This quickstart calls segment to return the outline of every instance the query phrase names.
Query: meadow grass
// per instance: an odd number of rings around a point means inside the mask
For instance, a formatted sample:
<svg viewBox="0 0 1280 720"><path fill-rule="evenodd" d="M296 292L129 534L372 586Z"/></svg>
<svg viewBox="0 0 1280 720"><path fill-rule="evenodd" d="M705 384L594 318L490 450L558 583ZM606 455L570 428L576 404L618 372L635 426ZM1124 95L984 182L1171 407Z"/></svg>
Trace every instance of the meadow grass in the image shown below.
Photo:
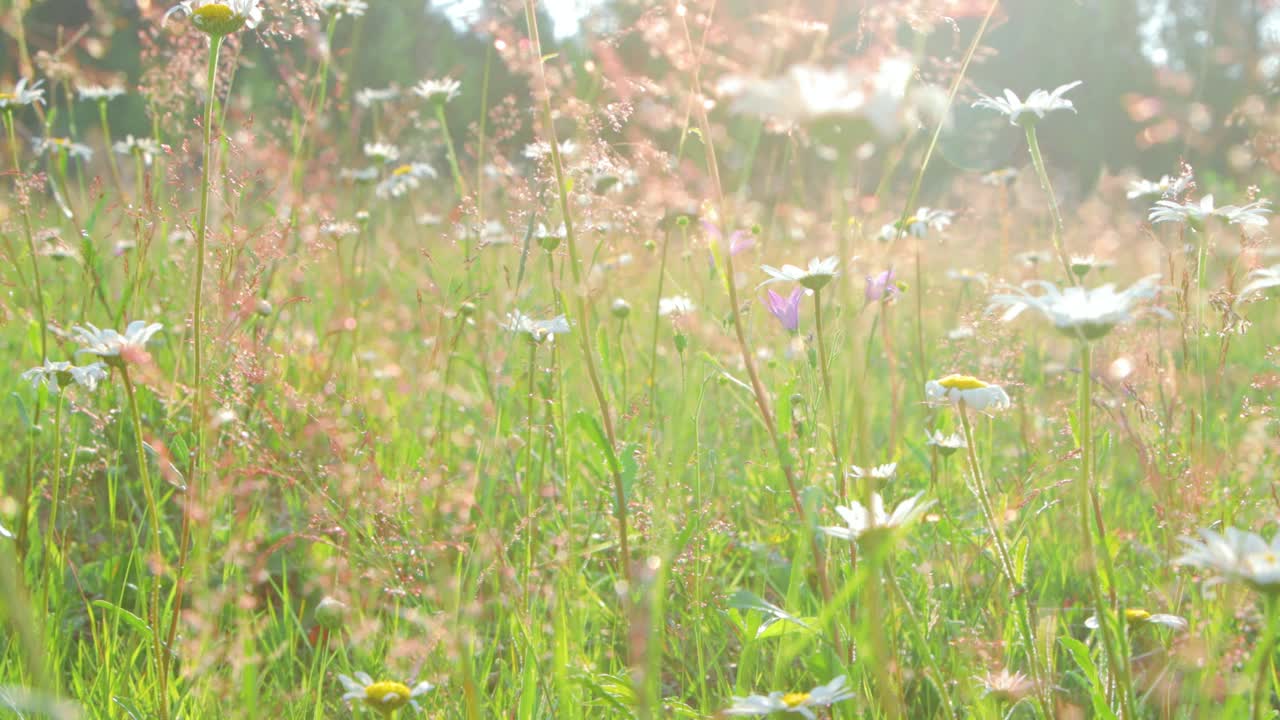
<svg viewBox="0 0 1280 720"><path fill-rule="evenodd" d="M1166 223L1109 176L1081 203L1059 204L1037 137L1038 113L996 107L992 117L1029 148L1016 174L959 174L925 192L944 118L979 109L964 77L996 6L980 22L950 74L930 84L901 56L867 54L843 81L860 91L906 61L907 78L883 100L789 97L787 68L773 62L732 93L706 54L716 7L660 9L671 58L665 128L647 135L606 62L544 50L533 0L486 30L482 85L458 89L429 71L427 84L384 93L348 73L355 51L378 52L359 2L275 6L203 0L152 29L176 96L144 92L153 133L112 155L112 98L88 98L96 124L74 128L77 79L51 75L40 88L2 95L12 193L0 199L5 259L0 387L8 388L0 454L0 716L141 718L415 716L450 718L699 718L778 711L830 718L1273 717L1280 558L1265 542L1232 534L1208 557L1180 540L1204 528L1261 528L1275 516L1277 315L1258 268L1270 253L1264 206L1187 210L1206 193L1184 168ZM299 64L278 98L260 94L254 43ZM489 95L493 64L523 74L524 100ZM312 37L327 48L311 56L285 40ZM1091 111L1030 98L1044 114ZM64 141L34 151L18 132Z"/></svg>

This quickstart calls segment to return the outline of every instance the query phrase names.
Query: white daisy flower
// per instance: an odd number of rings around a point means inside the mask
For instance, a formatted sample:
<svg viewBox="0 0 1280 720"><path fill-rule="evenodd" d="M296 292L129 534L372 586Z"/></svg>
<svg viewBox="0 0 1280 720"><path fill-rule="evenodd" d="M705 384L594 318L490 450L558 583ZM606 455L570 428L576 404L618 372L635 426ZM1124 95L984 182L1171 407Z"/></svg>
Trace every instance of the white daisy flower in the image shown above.
<svg viewBox="0 0 1280 720"><path fill-rule="evenodd" d="M1010 398L1002 387L983 381L971 376L952 374L936 380L931 380L926 383L925 390L926 402L931 405L961 405L979 412L998 411L1008 409L1011 405Z"/></svg>
<svg viewBox="0 0 1280 720"><path fill-rule="evenodd" d="M411 687L396 681L374 681L366 672L356 672L354 678L339 674L338 678L346 691L342 699L348 703L358 701L388 717L394 712L408 705L416 711L422 710L415 700L435 688L431 683L423 681Z"/></svg>
<svg viewBox="0 0 1280 720"><path fill-rule="evenodd" d="M336 14L340 14L355 17L362 16L367 10L367 3L363 0L319 0L318 5L321 10L327 13Z"/></svg>
<svg viewBox="0 0 1280 720"><path fill-rule="evenodd" d="M1185 537L1180 539L1189 548L1185 554L1174 560L1174 565L1188 565L1215 573L1204 585L1210 586L1230 581L1241 582L1260 592L1269 594L1280 592L1280 532L1268 543L1259 534L1230 527L1222 534L1206 529L1199 530L1201 539Z"/></svg>
<svg viewBox="0 0 1280 720"><path fill-rule="evenodd" d="M1237 302L1253 294L1272 287L1280 286L1280 264L1266 268L1259 268L1250 272L1249 276L1250 280L1239 292L1237 296Z"/></svg>
<svg viewBox="0 0 1280 720"><path fill-rule="evenodd" d="M532 342L539 343L554 339L555 335L570 333L571 328L566 318L563 314L548 320L537 320L525 315L518 310L514 310L507 314L507 322L501 326L511 332L526 335Z"/></svg>
<svg viewBox="0 0 1280 720"><path fill-rule="evenodd" d="M1075 110L1073 103L1062 96L1067 92L1080 85L1083 81L1077 81L1056 87L1051 93L1041 89L1034 90L1025 100L1021 100L1010 89L1006 88L1002 97L998 98L982 95L971 107L991 109L1007 116L1013 125L1023 124L1042 119L1049 112L1060 110Z"/></svg>
<svg viewBox="0 0 1280 720"><path fill-rule="evenodd" d="M854 465L849 468L849 477L860 479L869 477L873 479L882 480L892 479L896 472L897 463L890 463L877 466L870 466L866 468Z"/></svg>
<svg viewBox="0 0 1280 720"><path fill-rule="evenodd" d="M7 109L18 106L44 103L44 91L41 87L44 80L38 80L28 88L27 78L21 78L12 90L8 92L0 91L0 109Z"/></svg>
<svg viewBox="0 0 1280 720"><path fill-rule="evenodd" d="M775 691L766 696L756 695L732 698L733 704L722 712L726 715L750 715L763 716L778 712L798 714L809 720L817 720L814 708L828 707L837 702L853 698L855 694L848 684L848 676L841 675L825 685L821 685L808 692L784 693L780 691Z"/></svg>
<svg viewBox="0 0 1280 720"><path fill-rule="evenodd" d="M1124 610L1124 619L1129 626L1154 625L1165 627L1177 631L1185 631L1190 625L1185 618L1170 614L1153 614L1143 609L1129 608ZM1097 630L1100 626L1098 618L1095 614L1086 619L1084 623L1086 627L1092 630Z"/></svg>
<svg viewBox="0 0 1280 720"><path fill-rule="evenodd" d="M1266 215L1270 213L1268 200L1253 201L1243 206L1227 205L1215 208L1213 194L1202 197L1199 201L1178 202L1174 200L1160 200L1151 208L1148 218L1151 223L1175 222L1201 226L1211 217L1219 217L1230 224L1259 227L1265 227L1269 221Z"/></svg>
<svg viewBox="0 0 1280 720"><path fill-rule="evenodd" d="M363 88L355 93L355 101L361 106L367 108L396 99L399 94L399 88L395 85L385 88Z"/></svg>
<svg viewBox="0 0 1280 720"><path fill-rule="evenodd" d="M90 391L96 390L98 383L107 378L106 364L99 362L95 362L88 365L78 366L66 361L54 361L46 360L44 364L26 371L19 377L29 382L36 389L42 384L47 386L52 393L56 394L63 388L74 384L84 387Z"/></svg>
<svg viewBox="0 0 1280 720"><path fill-rule="evenodd" d="M243 28L253 29L262 19L262 9L259 5L259 0L184 0L164 14L163 22L167 22L170 16L181 13L190 16L196 28L210 35L219 36L227 35Z"/></svg>
<svg viewBox="0 0 1280 720"><path fill-rule="evenodd" d="M375 165L363 168L344 168L340 169L339 174L340 179L358 183L369 183L374 181L378 178L379 170Z"/></svg>
<svg viewBox="0 0 1280 720"><path fill-rule="evenodd" d="M1159 196L1165 199L1180 196L1189 186L1193 178L1189 173L1172 178L1168 175L1162 175L1158 181L1152 181L1141 178L1128 182L1126 197L1131 200L1155 196Z"/></svg>
<svg viewBox="0 0 1280 720"><path fill-rule="evenodd" d="M539 160L550 155L551 151L550 144L545 141L538 141L526 146L521 153L526 158L532 160ZM558 143L559 154L563 157L573 156L578 150L577 144L571 140L566 140Z"/></svg>
<svg viewBox="0 0 1280 720"><path fill-rule="evenodd" d="M913 523L932 505L933 501L920 502L924 493L919 493L899 503L892 513L886 513L883 499L880 494L872 492L869 509L855 500L849 507L837 506L835 510L845 522L845 526L824 526L820 528L826 535L852 541L862 538L871 539L880 532L901 528Z"/></svg>
<svg viewBox="0 0 1280 720"><path fill-rule="evenodd" d="M927 439L927 446L936 448L939 453L945 457L950 455L959 450L967 447L967 443L963 434L959 433L944 434L942 431L926 431Z"/></svg>
<svg viewBox="0 0 1280 720"><path fill-rule="evenodd" d="M365 156L377 161L386 163L398 160L400 156L400 150L394 145L389 143L377 142L369 142L363 144L363 151Z"/></svg>
<svg viewBox="0 0 1280 720"><path fill-rule="evenodd" d="M1168 315L1162 309L1139 308L1139 303L1154 298L1160 290L1155 283L1159 276L1153 275L1143 278L1122 292L1116 292L1114 284L1107 284L1091 289L1075 286L1060 290L1053 284L1046 281L1032 281L1026 287L1040 287L1044 294L1033 295L1023 288L1013 288L1015 294L1003 294L990 297L991 308L1008 306L1001 319L1006 322L1015 318L1028 308L1034 309L1051 321L1061 333L1083 340L1093 340L1106 335L1115 325L1131 322L1144 312Z"/></svg>
<svg viewBox="0 0 1280 720"><path fill-rule="evenodd" d="M150 167L154 158L160 154L162 149L159 143L151 138L136 138L130 134L124 140L116 142L112 147L117 154L125 155L140 154L145 166Z"/></svg>
<svg viewBox="0 0 1280 720"><path fill-rule="evenodd" d="M398 198L410 191L419 187L422 179L433 179L437 177L437 172L430 164L418 162L414 162L397 166L391 173L375 187L375 195L380 198Z"/></svg>
<svg viewBox="0 0 1280 720"><path fill-rule="evenodd" d="M80 100L93 101L109 101L118 97L123 96L126 92L123 86L117 83L109 86L95 85L87 85L77 88L77 92Z"/></svg>
<svg viewBox="0 0 1280 720"><path fill-rule="evenodd" d="M153 335L163 329L162 324L142 321L132 321L122 335L113 329L100 329L89 323L87 328L75 325L72 330L76 340L83 346L76 354L91 354L101 357L110 365L120 365L136 357L144 357L146 345Z"/></svg>
<svg viewBox="0 0 1280 720"><path fill-rule="evenodd" d="M674 297L660 298L658 312L659 316L674 316L678 317L688 315L693 313L696 307L692 299L686 296L672 296Z"/></svg>
<svg viewBox="0 0 1280 720"><path fill-rule="evenodd" d="M413 91L419 96L431 102L446 103L459 95L461 85L460 81L448 77L437 79L425 79L414 86Z"/></svg>
<svg viewBox="0 0 1280 720"><path fill-rule="evenodd" d="M819 290L828 284L832 279L838 275L839 259L835 256L830 256L826 258L815 258L810 260L806 270L792 265L785 265L780 269L767 265L760 266L762 270L772 278L765 281L759 285L761 286L777 282L795 282L810 290Z"/></svg>
<svg viewBox="0 0 1280 720"><path fill-rule="evenodd" d="M88 162L93 158L93 149L86 145L72 141L68 138L60 138L52 137L46 138L38 137L32 139L33 150L38 156L47 153L64 153L71 157Z"/></svg>

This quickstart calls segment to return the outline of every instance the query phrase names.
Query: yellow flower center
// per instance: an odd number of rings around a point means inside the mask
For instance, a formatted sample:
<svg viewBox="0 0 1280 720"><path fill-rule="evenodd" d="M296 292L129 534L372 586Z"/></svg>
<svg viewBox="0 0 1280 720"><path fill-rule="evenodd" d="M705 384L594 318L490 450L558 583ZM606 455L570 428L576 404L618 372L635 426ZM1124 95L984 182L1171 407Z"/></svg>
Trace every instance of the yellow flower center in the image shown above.
<svg viewBox="0 0 1280 720"><path fill-rule="evenodd" d="M407 174L412 171L412 165L405 164L394 169L392 173L393 176L402 176Z"/></svg>
<svg viewBox="0 0 1280 720"><path fill-rule="evenodd" d="M16 99L16 95L12 94L13 93L0 92L0 101L11 100Z"/></svg>
<svg viewBox="0 0 1280 720"><path fill-rule="evenodd" d="M246 23L248 17L236 13L230 6L222 3L212 3L200 6L193 11L193 22L201 30L211 35L221 36L229 34L238 30Z"/></svg>
<svg viewBox="0 0 1280 720"><path fill-rule="evenodd" d="M781 699L784 704L789 708L793 708L799 706L808 700L810 697L810 693L786 693Z"/></svg>
<svg viewBox="0 0 1280 720"><path fill-rule="evenodd" d="M937 382L946 389L967 390L971 390L989 387L988 383L971 376L953 374L942 378Z"/></svg>
<svg viewBox="0 0 1280 720"><path fill-rule="evenodd" d="M1131 624L1135 624L1147 621L1151 617L1151 613L1141 609L1126 609L1124 612L1125 620Z"/></svg>
<svg viewBox="0 0 1280 720"><path fill-rule="evenodd" d="M389 713L402 707L409 702L412 690L404 684L392 681L380 681L369 685L365 691L366 695L365 700L366 704L385 713Z"/></svg>

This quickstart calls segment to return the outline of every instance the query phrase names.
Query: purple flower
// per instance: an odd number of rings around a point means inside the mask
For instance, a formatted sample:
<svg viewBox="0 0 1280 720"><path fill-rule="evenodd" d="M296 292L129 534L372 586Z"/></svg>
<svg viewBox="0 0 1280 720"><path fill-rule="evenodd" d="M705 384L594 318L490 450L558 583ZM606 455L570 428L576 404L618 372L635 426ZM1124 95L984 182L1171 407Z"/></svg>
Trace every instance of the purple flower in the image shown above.
<svg viewBox="0 0 1280 720"><path fill-rule="evenodd" d="M729 235L728 250L731 256L735 256L755 245L755 239L753 234L747 230L739 229L734 231ZM723 232L717 225L707 220L701 222L705 234L714 241L720 241L723 237Z"/></svg>
<svg viewBox="0 0 1280 720"><path fill-rule="evenodd" d="M780 321L784 328L790 332L797 332L799 320L799 307L805 291L802 287L797 287L789 295L785 297L772 290L767 291L768 297L765 303L770 312Z"/></svg>
<svg viewBox="0 0 1280 720"><path fill-rule="evenodd" d="M876 275L866 277L865 299L869 302L888 300L898 293L898 288L893 282L894 272L891 268Z"/></svg>

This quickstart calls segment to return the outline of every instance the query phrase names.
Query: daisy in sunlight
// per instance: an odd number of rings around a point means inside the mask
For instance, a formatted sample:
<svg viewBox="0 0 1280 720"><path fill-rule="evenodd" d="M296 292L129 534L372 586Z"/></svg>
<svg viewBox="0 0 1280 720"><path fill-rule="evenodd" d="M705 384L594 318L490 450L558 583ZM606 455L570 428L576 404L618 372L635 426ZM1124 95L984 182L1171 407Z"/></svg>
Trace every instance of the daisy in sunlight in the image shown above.
<svg viewBox="0 0 1280 720"><path fill-rule="evenodd" d="M419 187L423 179L433 179L437 177L437 172L430 164L419 162L413 162L400 165L391 170L390 174L375 186L375 195L381 199L398 198Z"/></svg>
<svg viewBox="0 0 1280 720"><path fill-rule="evenodd" d="M1128 608L1123 611L1124 618L1127 625L1132 628L1148 625L1163 627L1181 632L1187 630L1189 623L1185 618L1175 615L1158 613L1154 614L1142 609ZM1100 625L1098 618L1094 615L1086 619L1084 623L1087 628L1093 630L1099 629Z"/></svg>
<svg viewBox="0 0 1280 720"><path fill-rule="evenodd" d="M165 13L163 21L167 22L171 16L182 14L190 17L196 28L212 36L224 36L235 32L243 28L253 29L262 19L262 10L259 6L259 0L184 0Z"/></svg>
<svg viewBox="0 0 1280 720"><path fill-rule="evenodd" d="M122 85L117 83L109 86L95 85L85 85L77 88L77 92L79 99L84 101L103 102L111 100L124 95L126 91Z"/></svg>
<svg viewBox="0 0 1280 720"><path fill-rule="evenodd" d="M417 711L421 710L416 700L435 688L430 682L419 682L411 688L403 683L395 681L373 681L371 676L363 672L358 672L352 677L340 674L338 678L345 691L342 699L348 703L361 702L367 707L388 718L401 708L408 706Z"/></svg>
<svg viewBox="0 0 1280 720"><path fill-rule="evenodd" d="M1270 222L1267 216L1271 211L1267 200L1254 201L1242 206L1229 205L1215 206L1214 196L1210 194L1203 197L1198 201L1179 202L1175 200L1161 199L1151 209L1147 219L1154 224L1172 222L1186 224L1199 230L1209 218L1218 217L1229 224L1256 227L1265 227Z"/></svg>
<svg viewBox="0 0 1280 720"><path fill-rule="evenodd" d="M1155 297L1161 288L1156 283L1160 276L1153 275L1142 278L1124 291L1117 292L1113 283L1090 289L1074 286L1061 289L1047 281L1034 281L1021 288L1012 288L1013 293L995 295L990 298L990 308L1007 308L1001 317L1004 322L1012 321L1027 309L1035 310L1051 322L1063 334L1085 341L1094 340L1104 336L1116 325L1130 323L1143 314L1169 315L1164 309L1145 307L1144 302ZM1025 287L1040 288L1042 294L1031 294Z"/></svg>
<svg viewBox="0 0 1280 720"><path fill-rule="evenodd" d="M76 354L89 354L99 356L110 366L121 366L126 362L133 362L147 357L146 346L152 337L164 327L160 324L141 321L134 321L129 323L123 334L111 329L100 329L90 323L86 323L88 327L74 326L72 330L76 340L83 346Z"/></svg>
<svg viewBox="0 0 1280 720"><path fill-rule="evenodd" d="M1010 398L1001 386L988 383L971 376L952 374L939 379L927 381L925 388L926 402L931 405L952 405L961 406L981 412L1001 411L1011 407Z"/></svg>
<svg viewBox="0 0 1280 720"><path fill-rule="evenodd" d="M1249 272L1249 281L1239 292L1237 296L1237 302L1262 291L1273 287L1280 286L1280 264L1265 268L1259 268Z"/></svg>
<svg viewBox="0 0 1280 720"><path fill-rule="evenodd" d="M88 365L78 366L66 361L54 361L46 360L44 364L23 372L20 379L30 382L34 389L42 385L47 386L50 392L56 394L62 389L74 385L80 386L90 391L95 390L100 382L107 378L106 364L99 362L95 362Z"/></svg>
<svg viewBox="0 0 1280 720"><path fill-rule="evenodd" d="M880 494L872 492L869 508L854 500L849 506L836 506L835 511L845 522L845 526L824 526L819 529L829 536L851 541L860 540L864 542L877 538L884 533L913 524L932 505L933 501L922 502L923 493L919 493L899 503L890 514L886 512L884 501Z"/></svg>
<svg viewBox="0 0 1280 720"><path fill-rule="evenodd" d="M1081 80L1056 87L1052 92L1041 89L1034 90L1024 101L1008 88L1005 89L1002 97L980 96L979 100L973 103L972 107L994 110L1008 117L1012 125L1032 123L1044 118L1049 112L1064 110L1076 111L1072 101L1065 98L1065 93L1080 85Z"/></svg>
<svg viewBox="0 0 1280 720"><path fill-rule="evenodd" d="M570 333L571 328L565 316L560 315L548 320L536 320L522 313L518 310L508 313L507 320L502 327L511 332L525 335L534 343L540 343L550 340L554 340L555 335Z"/></svg>
<svg viewBox="0 0 1280 720"><path fill-rule="evenodd" d="M1280 532L1269 543L1256 533L1228 527L1223 534L1203 528L1199 532L1200 538L1182 537L1188 551L1173 561L1175 565L1190 566L1214 573L1205 583L1206 587L1229 582L1240 582L1260 592L1270 595L1280 593Z"/></svg>
<svg viewBox="0 0 1280 720"><path fill-rule="evenodd" d="M810 261L807 268L802 268L792 265L783 265L781 269L766 265L761 266L762 270L771 278L763 282L760 286L778 282L795 282L807 289L817 291L824 287L839 274L839 259L833 255L825 258L815 258Z"/></svg>
<svg viewBox="0 0 1280 720"><path fill-rule="evenodd" d="M413 87L413 92L422 98L430 102L446 103L458 96L461 86L461 82L449 77L444 77L439 79L424 79Z"/></svg>
<svg viewBox="0 0 1280 720"><path fill-rule="evenodd" d="M828 707L835 703L855 697L855 693L849 685L847 676L841 675L825 685L818 686L808 692L789 692L775 691L767 695L754 695L732 698L733 704L722 712L726 715L745 715L764 716L776 713L788 713L800 715L808 720L817 720L815 708Z"/></svg>
<svg viewBox="0 0 1280 720"><path fill-rule="evenodd" d="M44 89L42 88L43 80L39 80L29 86L26 78L22 78L16 84L12 90L7 92L0 91L0 110L7 109L17 106L39 104L44 104Z"/></svg>

